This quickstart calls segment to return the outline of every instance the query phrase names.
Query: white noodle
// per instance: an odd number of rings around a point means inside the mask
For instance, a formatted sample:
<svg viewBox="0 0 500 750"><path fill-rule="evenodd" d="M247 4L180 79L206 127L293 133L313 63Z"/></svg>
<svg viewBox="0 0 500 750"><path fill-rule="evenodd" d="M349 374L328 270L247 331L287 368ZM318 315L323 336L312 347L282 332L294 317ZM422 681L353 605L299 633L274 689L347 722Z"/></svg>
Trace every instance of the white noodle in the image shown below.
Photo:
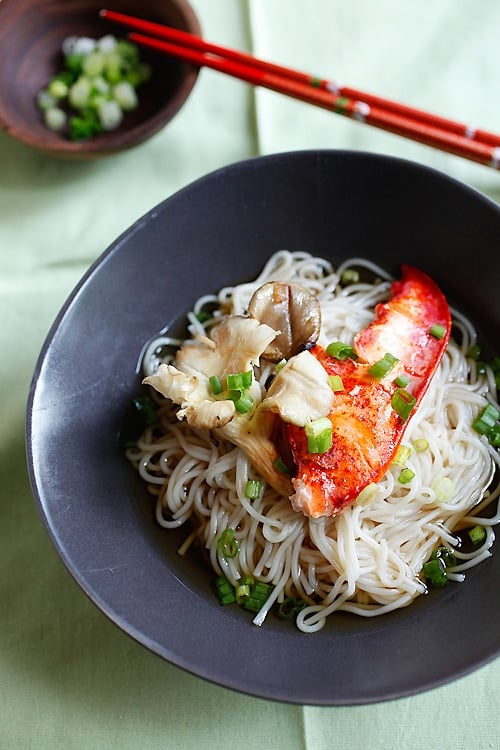
<svg viewBox="0 0 500 750"><path fill-rule="evenodd" d="M294 511L289 502L267 486L256 501L245 497L246 481L257 476L242 450L175 419L175 408L166 400L161 406L161 435L148 429L128 455L157 499L156 516L160 524L170 529L191 521L194 528L181 550L183 554L194 539L207 550L214 572L226 575L234 585L243 574L274 585L273 595L253 621L261 625L273 602L295 595L308 602L297 618L297 627L306 632L318 631L333 612L343 610L370 618L408 605L427 589L419 574L434 549L440 544L457 545L456 530L476 524L486 528L486 541L473 553L456 552L457 564L450 571L450 580L464 580L463 571L489 557L494 538L493 525L500 521L498 502L500 487L492 484L499 453L470 427L475 416L488 401L494 403L494 381L490 373L479 375L474 362L465 356L477 338L473 327L463 315L454 313L454 323L460 342L451 341L425 396L405 432L402 442L410 448L415 440L425 439L429 449L419 452L412 450L407 465L416 475L408 485L397 482L401 467L392 464L378 485L376 496L364 505L355 504L336 517L312 519ZM189 319L191 333L206 331L225 314L244 314L254 290L269 280L296 281L318 294L322 311L322 326L319 342L325 344L336 338L350 344L355 334L373 319L375 305L387 298L391 279L386 272L364 259L348 259L335 271L328 262L303 252L275 252L254 282L226 288L198 300ZM240 551L236 559L227 560L218 553L217 539L227 527L234 528ZM143 365L146 375L159 364L161 346L181 343L163 336L148 345ZM338 282L346 268L365 268L379 280L342 287ZM498 503L493 517L479 517L487 504ZM210 319L201 325L196 315L211 307ZM261 372L262 388L272 370L268 367ZM164 361L171 361L171 350Z"/></svg>

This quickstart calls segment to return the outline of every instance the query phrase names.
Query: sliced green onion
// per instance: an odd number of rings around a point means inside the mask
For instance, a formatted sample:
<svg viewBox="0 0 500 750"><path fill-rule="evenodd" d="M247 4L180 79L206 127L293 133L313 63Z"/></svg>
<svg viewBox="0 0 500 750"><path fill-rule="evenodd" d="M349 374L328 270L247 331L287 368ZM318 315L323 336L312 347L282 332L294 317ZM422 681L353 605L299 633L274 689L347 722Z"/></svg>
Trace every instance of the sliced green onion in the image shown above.
<svg viewBox="0 0 500 750"><path fill-rule="evenodd" d="M219 601L221 605L226 606L236 601L236 598L234 588L225 576L218 576L215 580L215 584Z"/></svg>
<svg viewBox="0 0 500 750"><path fill-rule="evenodd" d="M414 396L403 388L398 388L393 395L391 401L391 405L392 407L403 421L406 421L410 415L413 408L416 402L416 400Z"/></svg>
<svg viewBox="0 0 500 750"><path fill-rule="evenodd" d="M406 484L410 482L415 476L415 472L408 468L404 468L400 473L398 479L399 483L404 484Z"/></svg>
<svg viewBox="0 0 500 750"><path fill-rule="evenodd" d="M344 390L344 385L342 379L339 375L329 375L328 378L331 389L335 392L339 392Z"/></svg>
<svg viewBox="0 0 500 750"><path fill-rule="evenodd" d="M397 387L404 388L407 386L410 381L410 378L406 375L402 374L395 378L394 383Z"/></svg>
<svg viewBox="0 0 500 750"><path fill-rule="evenodd" d="M358 283L360 279L360 275L358 271L354 269L348 269L344 270L341 277L341 282L343 286L350 285L348 284Z"/></svg>
<svg viewBox="0 0 500 750"><path fill-rule="evenodd" d="M227 375L226 380L226 385L228 389L233 390L242 390L251 386L252 382L253 374L252 370L250 370L245 372L233 373Z"/></svg>
<svg viewBox="0 0 500 750"><path fill-rule="evenodd" d="M277 470L282 473L291 473L291 469L284 463L283 459L279 456L274 460L274 465Z"/></svg>
<svg viewBox="0 0 500 750"><path fill-rule="evenodd" d="M69 103L74 109L81 110L85 109L88 104L91 91L91 84L90 79L81 75L69 89L68 96Z"/></svg>
<svg viewBox="0 0 500 750"><path fill-rule="evenodd" d="M108 131L116 129L122 121L123 117L123 112L118 102L114 100L107 101L104 101L99 107L97 112L102 129Z"/></svg>
<svg viewBox="0 0 500 750"><path fill-rule="evenodd" d="M212 316L206 311L202 310L198 312L195 316L198 321L198 322L203 323L211 319Z"/></svg>
<svg viewBox="0 0 500 750"><path fill-rule="evenodd" d="M70 139L76 141L89 139L102 132L102 128L95 112L91 110L87 110L80 116L72 116L69 120L69 135Z"/></svg>
<svg viewBox="0 0 500 750"><path fill-rule="evenodd" d="M392 462L393 463L400 466L405 467L409 458L411 454L411 450L409 446L401 444L398 448Z"/></svg>
<svg viewBox="0 0 500 750"><path fill-rule="evenodd" d="M252 407L254 403L252 396L248 393L242 393L239 398L235 402L235 408L240 414L244 414L248 412Z"/></svg>
<svg viewBox="0 0 500 750"><path fill-rule="evenodd" d="M67 83L59 78L58 76L54 76L54 77L49 83L47 89L50 94L57 100L66 97L68 94L69 87Z"/></svg>
<svg viewBox="0 0 500 750"><path fill-rule="evenodd" d="M260 497L263 487L263 482L259 480L247 480L245 488L245 497L252 499L256 499Z"/></svg>
<svg viewBox="0 0 500 750"><path fill-rule="evenodd" d="M487 434L490 429L494 428L500 417L500 413L493 404L487 404L480 412L472 423L472 428L480 434Z"/></svg>
<svg viewBox="0 0 500 750"><path fill-rule="evenodd" d="M84 55L78 52L74 52L67 55L65 59L65 64L66 68L76 76L77 75L81 74L83 65Z"/></svg>
<svg viewBox="0 0 500 750"><path fill-rule="evenodd" d="M456 565L456 558L453 549L445 545L441 545L434 550L431 556L431 560L437 559L441 559L444 563L447 568L452 567Z"/></svg>
<svg viewBox="0 0 500 750"><path fill-rule="evenodd" d="M472 543L476 546L482 543L486 538L486 531L484 527L477 524L476 526L468 530L468 535Z"/></svg>
<svg viewBox="0 0 500 750"><path fill-rule="evenodd" d="M322 417L306 424L304 428L307 439L308 448L308 452L316 454L325 453L331 448L333 435L331 421L326 417Z"/></svg>
<svg viewBox="0 0 500 750"><path fill-rule="evenodd" d="M251 591L251 586L253 585L254 581L252 576L244 576L238 583L235 590L235 598L237 603L241 605L245 603L248 599L250 595Z"/></svg>
<svg viewBox="0 0 500 750"><path fill-rule="evenodd" d="M423 572L426 579L432 587L441 587L446 585L448 581L446 570L446 566L444 562L441 558L436 558L425 563L423 567Z"/></svg>
<svg viewBox="0 0 500 750"><path fill-rule="evenodd" d="M452 479L448 477L441 477L434 482L433 482L431 486L435 493L435 501L438 503L445 502L453 497L455 491L455 487L454 483Z"/></svg>
<svg viewBox="0 0 500 750"><path fill-rule="evenodd" d="M307 606L307 603L302 599L290 596L284 599L284 601L280 603L278 610L278 617L281 619L288 620L295 619L298 613Z"/></svg>
<svg viewBox="0 0 500 750"><path fill-rule="evenodd" d="M239 551L239 546L238 542L235 538L234 529L228 527L221 535L217 542L218 549L224 558L231 559L236 557Z"/></svg>
<svg viewBox="0 0 500 750"><path fill-rule="evenodd" d="M222 394L222 399L227 400L231 400L234 402L238 401L241 397L242 393L241 390L225 390Z"/></svg>
<svg viewBox="0 0 500 750"><path fill-rule="evenodd" d="M67 120L67 116L65 112L60 108L55 106L51 106L44 110L44 120L45 124L50 130L57 131L62 130L66 126Z"/></svg>
<svg viewBox="0 0 500 750"><path fill-rule="evenodd" d="M117 128L122 121L124 112L134 109L138 106L137 89L142 82L148 79L150 72L149 66L139 62L139 47L128 40L116 40L112 35L96 40L86 37L69 37L63 41L62 48L64 59L64 68L51 79L44 90L37 95L37 104L44 112L49 105L48 97L70 109L68 113L69 126L65 126L60 116L57 129L49 118L45 117L46 124L53 129L64 130L72 140L89 139L105 131ZM88 110L92 110L98 124L98 129L88 119Z"/></svg>
<svg viewBox="0 0 500 750"><path fill-rule="evenodd" d="M488 439L491 445L495 447L500 447L500 424L497 424L489 430L487 434Z"/></svg>
<svg viewBox="0 0 500 750"><path fill-rule="evenodd" d="M421 453L426 451L429 447L429 445L428 441L424 438L420 438L413 441L413 445L414 449L417 453Z"/></svg>
<svg viewBox="0 0 500 750"><path fill-rule="evenodd" d="M43 89L38 92L37 96L36 101L38 107L42 112L47 109L48 109L57 105L57 103L53 96L49 93L47 89Z"/></svg>
<svg viewBox="0 0 500 750"><path fill-rule="evenodd" d="M245 609L254 612L259 612L259 611L265 603L272 590L272 585L262 582L257 582L251 589L250 595L243 605Z"/></svg>
<svg viewBox="0 0 500 750"><path fill-rule="evenodd" d="M379 380L386 376L398 361L398 358L390 353L385 353L382 359L379 360L369 367L368 372L374 377Z"/></svg>
<svg viewBox="0 0 500 750"><path fill-rule="evenodd" d="M137 108L139 102L135 87L128 81L124 80L117 83L113 86L112 94L114 98L125 112L131 111Z"/></svg>
<svg viewBox="0 0 500 750"><path fill-rule="evenodd" d="M209 377L209 383L213 394L215 395L219 395L223 391L223 387L220 378L216 375L214 375Z"/></svg>
<svg viewBox="0 0 500 750"><path fill-rule="evenodd" d="M376 483L370 483L365 487L361 490L356 499L356 505L365 506L375 499L377 496L379 491L378 487Z"/></svg>
<svg viewBox="0 0 500 750"><path fill-rule="evenodd" d="M356 359L357 357L352 347L340 341L330 342L326 348L326 352L332 357L339 360L344 360L348 358Z"/></svg>
<svg viewBox="0 0 500 750"><path fill-rule="evenodd" d="M446 328L443 326L439 324L433 324L429 330L429 334L435 338L440 340L443 339L446 333Z"/></svg>
<svg viewBox="0 0 500 750"><path fill-rule="evenodd" d="M283 358L276 364L275 369L276 367L276 372L278 372L287 364L287 360L284 358Z"/></svg>
<svg viewBox="0 0 500 750"><path fill-rule="evenodd" d="M477 361L479 359L481 352L479 345L475 344L469 350L467 354L469 358Z"/></svg>

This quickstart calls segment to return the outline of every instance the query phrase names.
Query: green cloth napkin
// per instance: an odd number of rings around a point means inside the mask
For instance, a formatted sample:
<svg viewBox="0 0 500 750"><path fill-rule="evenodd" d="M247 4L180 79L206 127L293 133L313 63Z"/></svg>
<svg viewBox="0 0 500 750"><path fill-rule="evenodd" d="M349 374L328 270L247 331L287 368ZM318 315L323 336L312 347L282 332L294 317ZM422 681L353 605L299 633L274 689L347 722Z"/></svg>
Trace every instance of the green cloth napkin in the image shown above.
<svg viewBox="0 0 500 750"><path fill-rule="evenodd" d="M84 596L63 565L48 538L33 501L25 467L24 418L30 380L42 343L62 303L88 267L123 230L161 200L208 171L255 154L315 147L352 148L395 154L433 166L500 200L500 173L274 94L204 70L186 106L166 129L132 152L88 164L57 161L35 153L0 132L0 389L2 416L0 423L0 750L94 750L223 748L319 750L365 748L488 749L500 747L498 718L500 667L498 660L453 683L417 696L371 706L332 708L291 706L234 693L188 674L154 656L122 633ZM307 4L296 0L192 0L207 38L289 65L499 131L498 105L500 5L492 0L414 0L412 4L389 0L316 1ZM421 649L432 634L422 633Z"/></svg>

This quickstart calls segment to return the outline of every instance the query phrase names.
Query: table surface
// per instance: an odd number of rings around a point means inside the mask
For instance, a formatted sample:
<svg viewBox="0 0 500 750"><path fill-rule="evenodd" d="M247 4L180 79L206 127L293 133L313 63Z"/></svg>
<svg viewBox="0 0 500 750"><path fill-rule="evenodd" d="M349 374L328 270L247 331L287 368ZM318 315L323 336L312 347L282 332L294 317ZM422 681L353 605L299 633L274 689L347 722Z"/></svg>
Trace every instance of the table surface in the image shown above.
<svg viewBox="0 0 500 750"><path fill-rule="evenodd" d="M154 656L119 630L88 600L64 568L43 527L32 497L25 464L24 425L28 387L42 343L61 305L88 267L124 229L156 204L196 178L223 165L258 154L313 148L350 148L400 156L434 167L500 201L500 173L286 98L204 70L186 106L172 123L148 142L125 154L90 163L69 163L42 156L0 133L0 315L1 323L0 520L0 748L5 749L175 748L218 747L322 749L331 748L499 748L499 713L500 659L453 683L416 696L368 706L322 708L282 704L235 693L192 676ZM500 3L489 0L415 0L411 4L393 0L303 3L296 0L192 0L207 38L257 55L499 132L498 108Z"/></svg>

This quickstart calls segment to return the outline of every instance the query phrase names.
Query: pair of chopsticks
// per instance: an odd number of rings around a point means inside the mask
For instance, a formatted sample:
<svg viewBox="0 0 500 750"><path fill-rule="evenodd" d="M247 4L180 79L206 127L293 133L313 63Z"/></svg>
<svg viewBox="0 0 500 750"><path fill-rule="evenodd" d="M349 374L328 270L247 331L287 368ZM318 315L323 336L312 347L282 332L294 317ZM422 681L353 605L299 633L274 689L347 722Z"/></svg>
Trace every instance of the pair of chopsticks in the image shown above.
<svg viewBox="0 0 500 750"><path fill-rule="evenodd" d="M128 36L131 41L179 58L196 66L210 68L247 82L255 86L260 86L334 112L455 155L477 162L494 169L500 169L500 135L483 130L349 87L338 85L331 81L256 58L249 54L208 42L198 36L173 28L103 8L99 13L102 17L132 29Z"/></svg>

